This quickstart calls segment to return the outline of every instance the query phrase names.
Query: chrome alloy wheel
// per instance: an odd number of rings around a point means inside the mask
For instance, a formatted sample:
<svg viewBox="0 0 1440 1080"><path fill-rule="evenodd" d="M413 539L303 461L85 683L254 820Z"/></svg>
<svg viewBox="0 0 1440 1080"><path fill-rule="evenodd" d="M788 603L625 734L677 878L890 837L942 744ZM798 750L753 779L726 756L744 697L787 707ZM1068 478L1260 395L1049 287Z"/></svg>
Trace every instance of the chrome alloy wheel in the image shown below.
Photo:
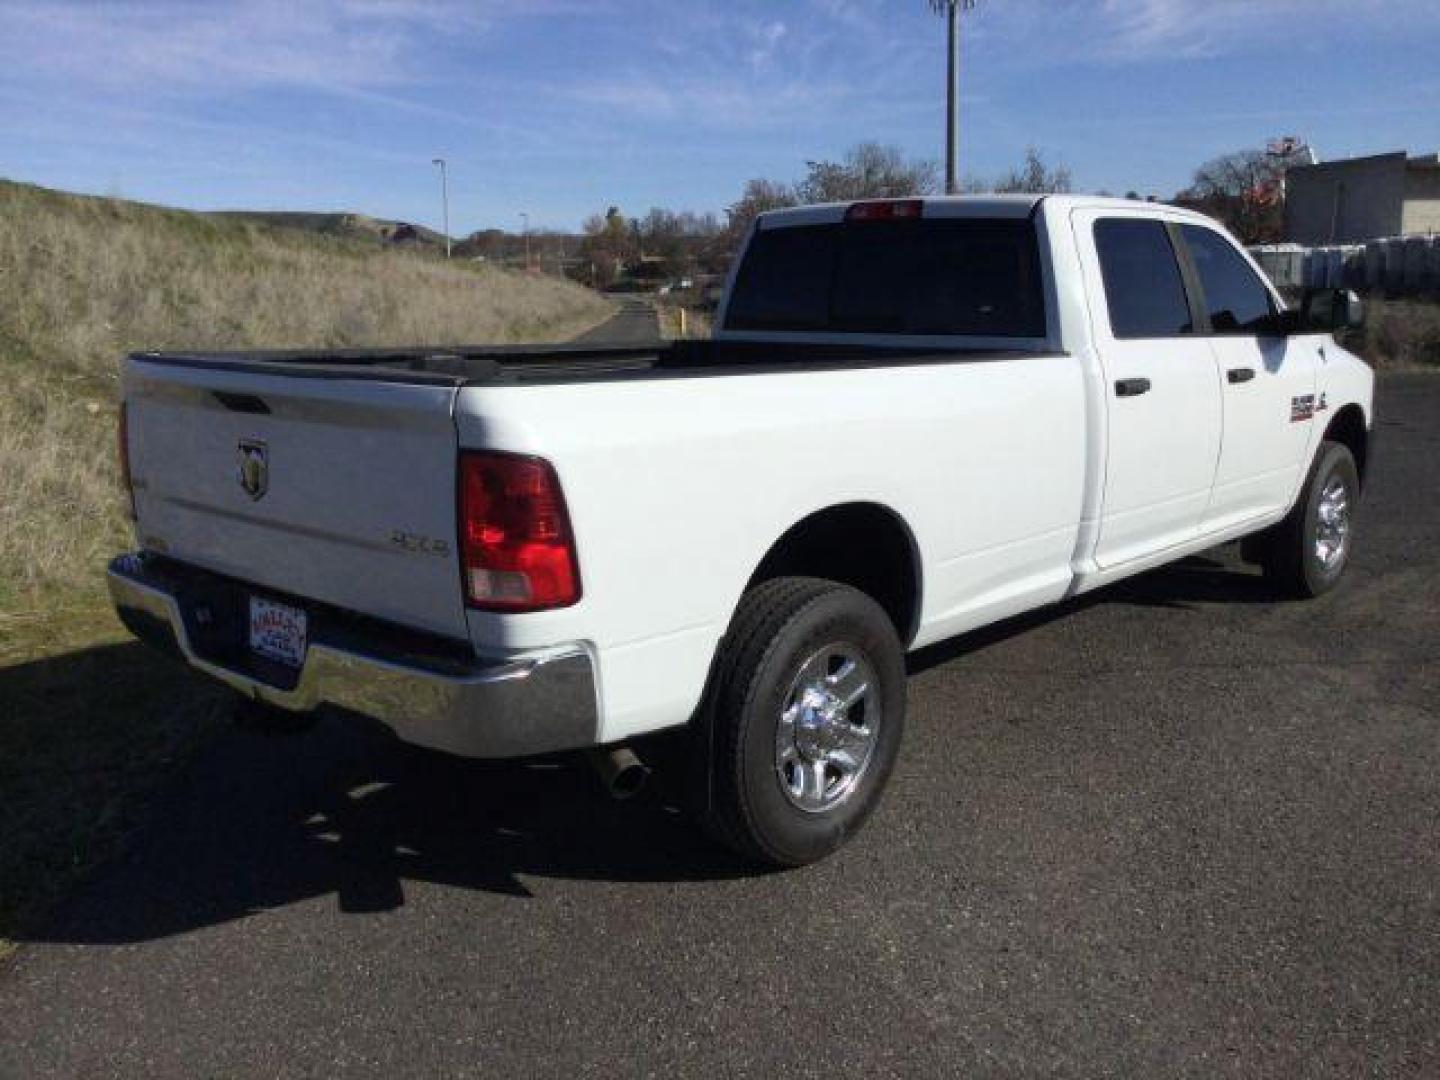
<svg viewBox="0 0 1440 1080"><path fill-rule="evenodd" d="M783 791L794 806L809 813L828 812L852 795L872 758L881 717L879 693L874 668L862 652L852 645L835 643L820 649L801 665L787 693L776 735L776 770Z"/></svg>
<svg viewBox="0 0 1440 1080"><path fill-rule="evenodd" d="M1331 476L1325 486L1318 501L1314 543L1315 556L1327 572L1333 570L1344 558L1348 548L1351 527L1350 494L1344 481L1340 476Z"/></svg>

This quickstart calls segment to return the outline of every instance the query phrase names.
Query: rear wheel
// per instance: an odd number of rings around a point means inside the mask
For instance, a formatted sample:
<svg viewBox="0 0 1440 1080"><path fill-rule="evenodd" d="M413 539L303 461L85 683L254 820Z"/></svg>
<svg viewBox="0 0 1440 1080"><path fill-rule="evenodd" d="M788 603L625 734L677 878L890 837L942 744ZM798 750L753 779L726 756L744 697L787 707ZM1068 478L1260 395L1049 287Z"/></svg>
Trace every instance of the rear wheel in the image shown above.
<svg viewBox="0 0 1440 1080"><path fill-rule="evenodd" d="M1354 518L1360 495L1359 473L1350 450L1338 442L1323 442L1299 500L1285 520L1258 538L1256 545L1267 578L1284 595L1299 598L1314 598L1330 591L1338 584L1348 564L1354 542Z"/></svg>
<svg viewBox="0 0 1440 1080"><path fill-rule="evenodd" d="M745 596L725 638L705 707L700 741L709 796L702 813L702 824L720 841L750 859L776 866L796 866L817 861L840 847L873 813L898 752L904 721L905 683L903 648L887 615L872 599L850 587L819 579L783 578L761 584Z"/></svg>

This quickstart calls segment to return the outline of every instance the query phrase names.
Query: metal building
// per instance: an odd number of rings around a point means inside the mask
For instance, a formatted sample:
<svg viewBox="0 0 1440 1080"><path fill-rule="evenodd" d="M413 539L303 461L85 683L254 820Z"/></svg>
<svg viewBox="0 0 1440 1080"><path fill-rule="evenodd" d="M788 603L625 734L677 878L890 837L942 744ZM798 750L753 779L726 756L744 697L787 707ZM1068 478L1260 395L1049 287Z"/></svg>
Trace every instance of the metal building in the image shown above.
<svg viewBox="0 0 1440 1080"><path fill-rule="evenodd" d="M1287 176L1285 240L1308 245L1360 243L1381 237L1440 233L1440 154L1411 158L1404 151L1376 156L1341 160L1291 168Z"/></svg>

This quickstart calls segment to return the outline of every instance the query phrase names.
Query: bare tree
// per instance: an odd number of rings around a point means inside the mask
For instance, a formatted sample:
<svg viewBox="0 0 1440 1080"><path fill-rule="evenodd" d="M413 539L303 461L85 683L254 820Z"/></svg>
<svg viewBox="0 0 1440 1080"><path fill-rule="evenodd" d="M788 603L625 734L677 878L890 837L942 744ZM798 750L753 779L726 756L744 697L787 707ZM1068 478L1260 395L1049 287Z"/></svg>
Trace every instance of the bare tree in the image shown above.
<svg viewBox="0 0 1440 1080"><path fill-rule="evenodd" d="M740 198L727 210L728 220L723 234L725 246L731 250L736 249L749 230L752 223L758 215L767 211L797 205L800 200L793 185L762 178L758 178L748 181Z"/></svg>
<svg viewBox="0 0 1440 1080"><path fill-rule="evenodd" d="M649 258L647 269L651 276L674 278L689 276L708 265L712 250L722 230L717 216L712 213L678 212L662 208L652 208L645 216L635 222L635 230L641 242L643 254Z"/></svg>
<svg viewBox="0 0 1440 1080"><path fill-rule="evenodd" d="M1041 151L1033 147L1027 149L1024 162L1019 167L1013 168L995 183L994 190L999 193L1063 194L1072 191L1072 173L1063 163L1050 167Z"/></svg>
<svg viewBox="0 0 1440 1080"><path fill-rule="evenodd" d="M1049 164L1042 151L1032 147L1027 150L1023 162L997 178L988 179L971 175L963 180L962 191L967 194L1013 193L1064 194L1073 191L1073 177L1070 169L1062 163Z"/></svg>
<svg viewBox="0 0 1440 1080"><path fill-rule="evenodd" d="M1177 196L1177 202L1196 208L1222 221L1247 245L1277 240L1282 233L1284 205L1284 176L1292 162L1288 157L1257 149L1239 151L1216 158L1204 164L1196 171L1191 187Z"/></svg>
<svg viewBox="0 0 1440 1080"><path fill-rule="evenodd" d="M626 258L634 250L628 221L618 207L610 206L604 215L592 215L583 222L584 236L580 246L580 255L589 262L589 276L595 285L608 285L621 275Z"/></svg>
<svg viewBox="0 0 1440 1080"><path fill-rule="evenodd" d="M937 168L934 162L907 159L899 148L874 142L864 142L853 147L840 162L822 161L807 163L808 175L795 188L800 201L809 203L847 201L870 198L894 198L935 193L937 186Z"/></svg>

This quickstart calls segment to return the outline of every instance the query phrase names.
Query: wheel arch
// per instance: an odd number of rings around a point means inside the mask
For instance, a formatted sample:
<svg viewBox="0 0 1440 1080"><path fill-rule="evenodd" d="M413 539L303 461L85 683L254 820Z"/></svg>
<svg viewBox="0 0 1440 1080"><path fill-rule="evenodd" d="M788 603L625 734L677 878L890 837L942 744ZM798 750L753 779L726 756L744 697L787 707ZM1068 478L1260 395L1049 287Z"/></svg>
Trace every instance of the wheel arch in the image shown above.
<svg viewBox="0 0 1440 1080"><path fill-rule="evenodd" d="M1331 419L1323 436L1323 441L1337 442L1347 447L1354 458L1362 489L1366 486L1370 446L1370 433L1364 412L1360 405L1352 402L1340 408Z"/></svg>
<svg viewBox="0 0 1440 1080"><path fill-rule="evenodd" d="M858 501L838 504L807 514L784 531L759 561L745 585L746 592L765 581L788 576L822 577L852 586L875 600L890 618L902 643L908 645L918 632L924 587L921 554L913 531L901 514L878 502Z"/></svg>

